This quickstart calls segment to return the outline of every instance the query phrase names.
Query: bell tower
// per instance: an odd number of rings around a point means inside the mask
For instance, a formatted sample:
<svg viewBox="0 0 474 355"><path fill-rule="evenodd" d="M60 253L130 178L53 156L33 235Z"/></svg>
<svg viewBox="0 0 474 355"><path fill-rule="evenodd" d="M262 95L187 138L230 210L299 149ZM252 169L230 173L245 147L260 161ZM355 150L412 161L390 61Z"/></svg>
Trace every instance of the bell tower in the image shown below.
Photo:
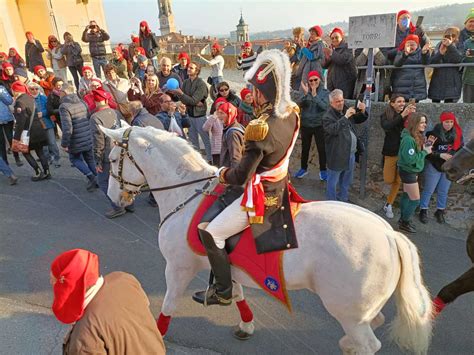
<svg viewBox="0 0 474 355"><path fill-rule="evenodd" d="M171 0L158 0L159 14L159 19L161 35L167 35L170 33L176 33L176 28L174 22L174 16L172 12L171 5Z"/></svg>
<svg viewBox="0 0 474 355"><path fill-rule="evenodd" d="M236 33L236 39L238 43L241 43L249 41L249 33L248 26L244 21L242 12L241 11L241 16L238 25L235 27L237 28Z"/></svg>

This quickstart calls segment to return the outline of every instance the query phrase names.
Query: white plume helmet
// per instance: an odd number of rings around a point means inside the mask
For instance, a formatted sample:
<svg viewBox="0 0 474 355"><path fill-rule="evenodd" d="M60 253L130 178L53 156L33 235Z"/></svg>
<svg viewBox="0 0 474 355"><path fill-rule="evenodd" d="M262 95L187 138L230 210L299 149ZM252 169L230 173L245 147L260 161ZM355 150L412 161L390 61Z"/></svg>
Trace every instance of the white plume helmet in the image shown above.
<svg viewBox="0 0 474 355"><path fill-rule="evenodd" d="M259 88L255 83L250 81L263 79L272 72L275 79L276 92L274 106L275 114L279 117L285 118L292 112L291 108L297 105L291 100L290 91L291 68L289 59L287 54L277 49L272 49L270 50L266 50L257 56L257 58L252 66L245 75L245 80ZM259 70L263 65L267 65L263 70Z"/></svg>

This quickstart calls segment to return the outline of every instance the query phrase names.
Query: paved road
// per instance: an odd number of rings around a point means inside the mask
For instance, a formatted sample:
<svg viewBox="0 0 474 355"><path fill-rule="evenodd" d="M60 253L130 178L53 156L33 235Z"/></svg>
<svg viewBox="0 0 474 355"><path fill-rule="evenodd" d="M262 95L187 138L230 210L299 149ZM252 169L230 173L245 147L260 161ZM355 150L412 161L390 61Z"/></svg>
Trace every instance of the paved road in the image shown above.
<svg viewBox="0 0 474 355"><path fill-rule="evenodd" d="M115 220L108 220L102 216L108 205L100 192L89 193L85 191L85 180L64 162L63 167L53 170L54 179L36 183L29 181L30 170L26 167L17 170L21 179L18 186L8 187L6 180L0 177L0 354L39 354L60 353L62 335L67 329L54 320L49 310L51 299L48 271L50 263L57 254L68 249L80 247L91 250L100 255L102 273L120 270L130 272L140 280L151 301L151 309L157 316L165 291L164 269L165 264L157 245L158 210L149 207L143 197L138 200L136 213L127 215ZM338 340L343 334L339 325L324 309L318 297L307 291L290 292L294 310L291 315L281 306L258 290L247 290L246 294L256 318L256 336L247 342L240 342L230 336L231 328L239 322L237 310L233 307L204 309L191 300L191 293L205 285L207 274L202 274L192 282L180 304L179 310L171 325L166 340L171 353L229 353L233 354L274 353L330 354L339 353ZM448 227L441 228L433 223L427 233L418 234L412 238L419 247L424 261L425 279L430 289L435 292L470 266L465 251L465 235ZM438 318L430 354L472 354L474 347L474 295L470 294L460 299ZM321 182L306 180L299 187L307 198L321 198ZM388 328L384 327L376 332L383 345L380 354L400 354L399 350L389 343L385 334ZM390 302L383 310L388 320L393 319L394 305Z"/></svg>

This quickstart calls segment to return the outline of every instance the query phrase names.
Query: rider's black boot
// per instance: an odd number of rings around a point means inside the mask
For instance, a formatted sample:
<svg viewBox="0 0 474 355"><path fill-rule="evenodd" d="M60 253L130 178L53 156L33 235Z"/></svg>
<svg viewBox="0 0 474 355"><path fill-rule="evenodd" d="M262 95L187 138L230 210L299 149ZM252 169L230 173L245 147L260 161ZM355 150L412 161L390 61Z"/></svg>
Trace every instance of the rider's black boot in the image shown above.
<svg viewBox="0 0 474 355"><path fill-rule="evenodd" d="M198 229L199 234L207 253L215 279L215 283L210 286L207 290L196 292L193 296L193 300L206 306L209 305L221 305L226 306L232 304L232 282L230 266L227 253L225 249L226 248L220 249L216 246L211 234L204 230Z"/></svg>

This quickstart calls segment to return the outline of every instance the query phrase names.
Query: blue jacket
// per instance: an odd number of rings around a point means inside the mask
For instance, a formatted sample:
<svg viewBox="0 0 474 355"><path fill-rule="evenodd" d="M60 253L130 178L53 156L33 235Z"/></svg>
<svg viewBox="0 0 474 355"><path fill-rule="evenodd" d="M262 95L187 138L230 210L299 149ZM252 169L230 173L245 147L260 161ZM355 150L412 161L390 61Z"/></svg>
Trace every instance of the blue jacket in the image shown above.
<svg viewBox="0 0 474 355"><path fill-rule="evenodd" d="M5 124L9 122L13 121L14 118L12 112L10 111L9 104L10 106L13 102L13 98L12 97L7 90L3 85L0 85L0 124Z"/></svg>
<svg viewBox="0 0 474 355"><path fill-rule="evenodd" d="M301 109L301 126L310 128L319 127L323 125L322 121L325 114L329 106L329 91L320 86L317 91L317 96L313 97L311 93L306 94L296 101L299 105Z"/></svg>
<svg viewBox="0 0 474 355"><path fill-rule="evenodd" d="M47 106L47 97L44 95L40 93L35 99L35 108L36 116L38 112L42 112L42 120L45 124L45 128L48 129L54 128L54 124L50 117L48 113Z"/></svg>

